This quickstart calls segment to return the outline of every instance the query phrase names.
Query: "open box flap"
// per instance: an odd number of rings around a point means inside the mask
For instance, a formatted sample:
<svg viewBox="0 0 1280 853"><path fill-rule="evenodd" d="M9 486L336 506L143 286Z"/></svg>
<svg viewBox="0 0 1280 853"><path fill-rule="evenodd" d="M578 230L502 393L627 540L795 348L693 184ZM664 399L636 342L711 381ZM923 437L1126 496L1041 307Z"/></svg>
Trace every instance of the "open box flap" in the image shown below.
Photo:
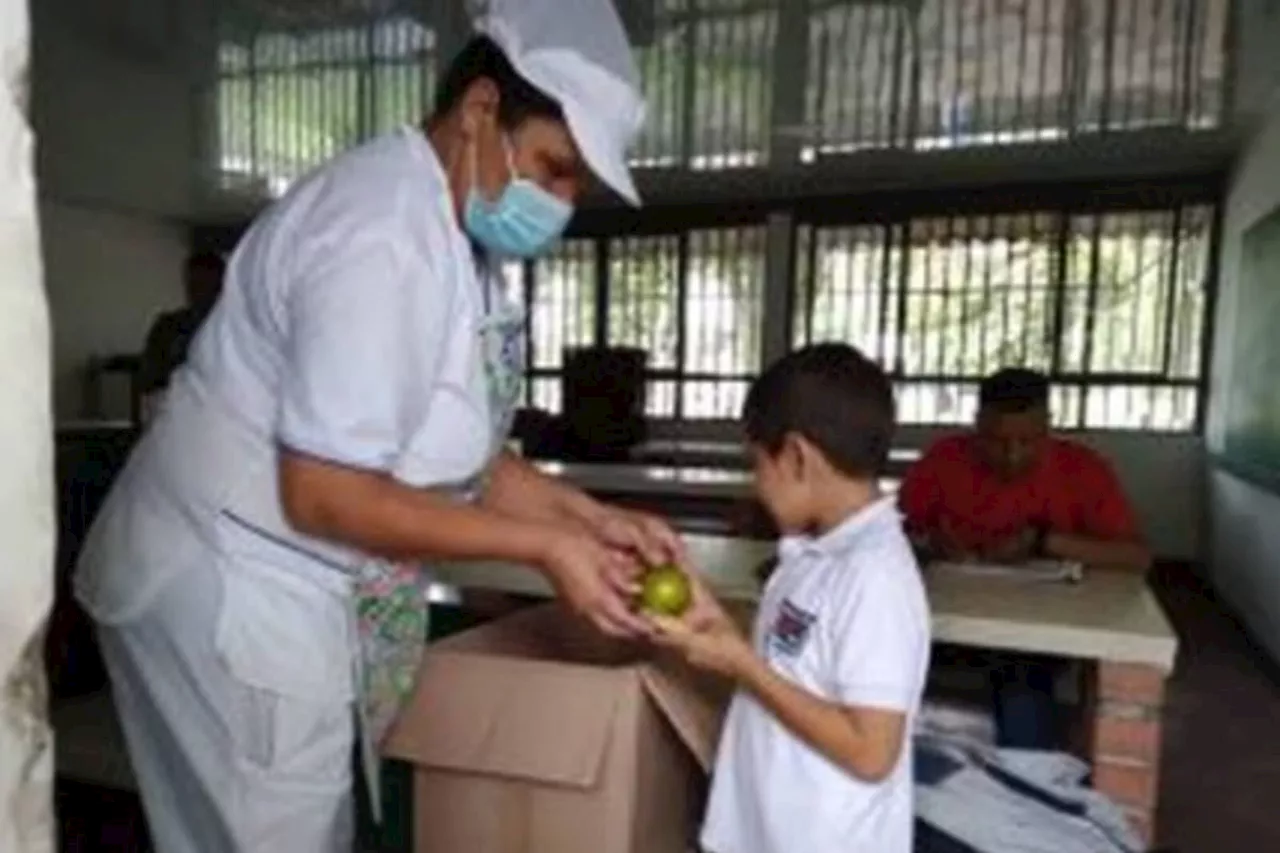
<svg viewBox="0 0 1280 853"><path fill-rule="evenodd" d="M457 636L460 641L429 648L420 668L416 690L384 743L383 754L424 767L499 776L581 788L593 786L599 778L626 681L634 679L634 670L547 659L547 649L531 648L525 657L520 654L522 632L527 630L530 644L542 642L535 629L559 617L555 612L531 619L523 612L515 617L516 628L502 620Z"/></svg>
<svg viewBox="0 0 1280 853"><path fill-rule="evenodd" d="M721 727L733 692L732 684L715 676L695 670L668 653L659 653L647 664L640 669L641 680L648 694L671 724L681 740L707 772L711 770Z"/></svg>

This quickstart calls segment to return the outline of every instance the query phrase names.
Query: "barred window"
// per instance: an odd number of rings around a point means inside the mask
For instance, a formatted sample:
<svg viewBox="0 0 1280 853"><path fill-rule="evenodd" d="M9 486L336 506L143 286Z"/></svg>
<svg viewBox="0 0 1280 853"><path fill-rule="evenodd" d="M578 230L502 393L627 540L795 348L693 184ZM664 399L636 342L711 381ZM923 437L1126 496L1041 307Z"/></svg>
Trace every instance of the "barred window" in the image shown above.
<svg viewBox="0 0 1280 853"><path fill-rule="evenodd" d="M765 284L765 227L745 226L636 237L567 240L554 255L522 268L528 293L530 356L529 403L554 412L561 408L560 383L564 347L601 344L639 347L648 351L647 411L652 418L737 418L749 379L759 371L762 357L760 336Z"/></svg>
<svg viewBox="0 0 1280 853"><path fill-rule="evenodd" d="M1229 0L812 0L654 0L651 12L629 14L649 118L631 159L637 168L706 170L781 167L872 149L918 150L1067 140L1080 135L1168 127L1196 130L1221 126L1227 67L1225 47ZM439 63L446 61L431 23L398 11L361 21L280 28L269 21L245 22L241 10L219 45L213 103L216 109L215 168L223 184L277 194L299 175L342 150L396 124L417 121L428 111Z"/></svg>
<svg viewBox="0 0 1280 853"><path fill-rule="evenodd" d="M800 227L792 340L797 344L832 339L850 342L883 363L899 383L902 420L913 423L957 423L973 417L978 379L1002 367L1016 365L1047 371L1054 383L1056 422L1065 427L1186 431L1195 427L1199 393L1209 254L1213 225L1212 207L1187 205L1170 210L1127 212L1035 212L924 219L869 225Z"/></svg>
<svg viewBox="0 0 1280 853"><path fill-rule="evenodd" d="M243 32L223 40L218 51L216 168L218 186L263 195L279 195L295 178L367 138L421 118L435 86L435 33L410 17L396 16L334 27Z"/></svg>

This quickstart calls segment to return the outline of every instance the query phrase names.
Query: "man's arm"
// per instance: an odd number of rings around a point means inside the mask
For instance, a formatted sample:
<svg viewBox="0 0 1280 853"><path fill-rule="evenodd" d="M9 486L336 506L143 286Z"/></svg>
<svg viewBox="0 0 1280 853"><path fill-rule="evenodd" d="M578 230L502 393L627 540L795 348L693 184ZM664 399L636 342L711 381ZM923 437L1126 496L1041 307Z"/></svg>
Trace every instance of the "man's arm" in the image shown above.
<svg viewBox="0 0 1280 853"><path fill-rule="evenodd" d="M1088 566L1145 572L1151 567L1152 555L1143 539L1138 522L1119 479L1105 459L1097 457L1089 464L1079 466L1080 476L1076 486L1088 497L1084 512L1083 531L1079 533L1047 532L1042 541L1043 552L1048 556L1081 562Z"/></svg>
<svg viewBox="0 0 1280 853"><path fill-rule="evenodd" d="M779 675L757 656L753 655L739 675L739 683L793 733L832 761L863 781L874 783L884 780L893 770L901 756L905 732L905 713L860 706L844 706L824 700L795 685Z"/></svg>
<svg viewBox="0 0 1280 853"><path fill-rule="evenodd" d="M1049 532L1044 538L1044 552L1047 556L1074 561L1093 567L1124 569L1144 573L1151 567L1152 555L1148 546L1139 539L1112 540L1074 534Z"/></svg>
<svg viewBox="0 0 1280 853"><path fill-rule="evenodd" d="M937 559L962 560L970 557L957 544L943 512L939 468L945 464L936 444L908 469L898 493L899 508L904 517L904 527L918 562L923 566Z"/></svg>
<svg viewBox="0 0 1280 853"><path fill-rule="evenodd" d="M138 381L141 393L145 396L161 390L165 387L168 377L170 343L176 334L175 325L171 314L162 314L153 323L147 335L139 363Z"/></svg>

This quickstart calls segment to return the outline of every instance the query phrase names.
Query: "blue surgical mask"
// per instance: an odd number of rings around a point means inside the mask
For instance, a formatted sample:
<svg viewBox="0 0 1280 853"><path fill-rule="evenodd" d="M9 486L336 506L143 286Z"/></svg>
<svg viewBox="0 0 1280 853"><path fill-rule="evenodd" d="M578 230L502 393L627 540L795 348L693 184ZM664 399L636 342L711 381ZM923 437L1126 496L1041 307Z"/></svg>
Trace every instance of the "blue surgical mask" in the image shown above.
<svg viewBox="0 0 1280 853"><path fill-rule="evenodd" d="M515 171L509 141L503 140L511 179L495 201L488 201L478 192L476 155L473 147L471 165L472 179L464 210L464 224L469 235L487 250L502 256L532 258L545 252L560 238L573 214L573 207L527 178L520 177Z"/></svg>

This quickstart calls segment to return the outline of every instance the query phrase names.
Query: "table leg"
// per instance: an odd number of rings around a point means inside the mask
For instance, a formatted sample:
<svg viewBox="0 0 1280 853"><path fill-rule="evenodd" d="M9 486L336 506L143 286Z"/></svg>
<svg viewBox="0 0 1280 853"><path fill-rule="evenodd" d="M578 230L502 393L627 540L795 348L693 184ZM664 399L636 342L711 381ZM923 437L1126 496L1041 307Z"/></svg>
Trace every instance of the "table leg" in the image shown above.
<svg viewBox="0 0 1280 853"><path fill-rule="evenodd" d="M1166 674L1156 667L1102 661L1098 663L1090 700L1092 721L1088 750L1093 769L1094 787L1120 803L1148 845L1155 840L1155 817L1158 794L1162 715Z"/></svg>

